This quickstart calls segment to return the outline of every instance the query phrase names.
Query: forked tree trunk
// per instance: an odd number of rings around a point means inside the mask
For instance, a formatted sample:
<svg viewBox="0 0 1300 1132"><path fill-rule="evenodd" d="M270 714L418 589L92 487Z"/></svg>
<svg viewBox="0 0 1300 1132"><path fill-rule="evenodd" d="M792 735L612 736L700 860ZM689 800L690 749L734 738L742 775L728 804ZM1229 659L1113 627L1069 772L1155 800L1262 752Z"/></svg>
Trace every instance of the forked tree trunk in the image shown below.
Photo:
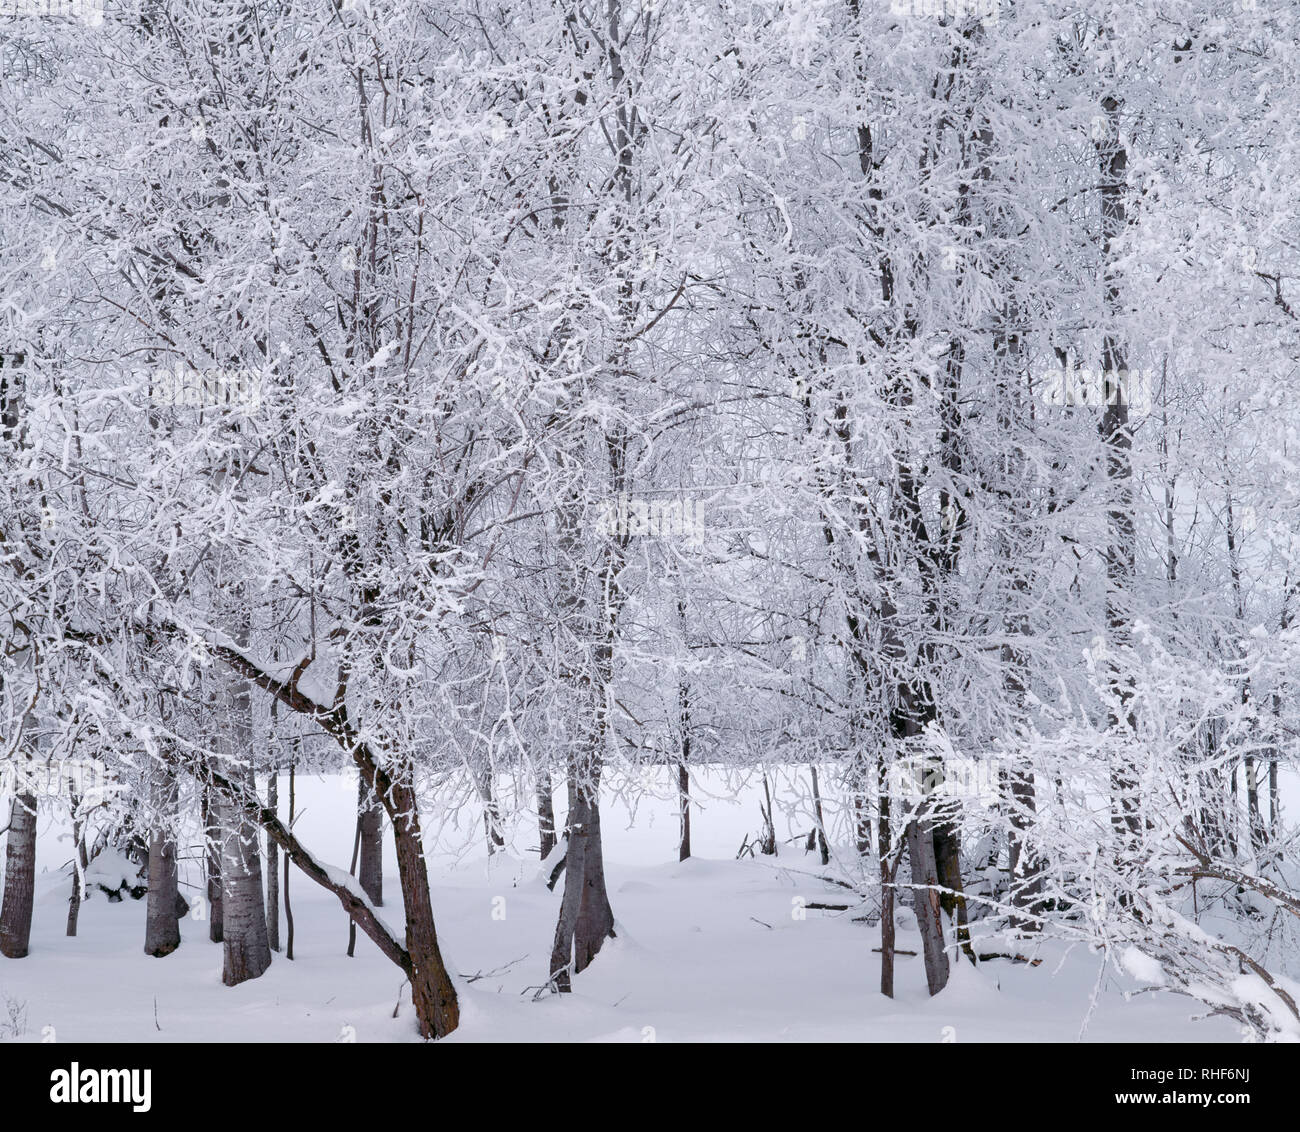
<svg viewBox="0 0 1300 1132"><path fill-rule="evenodd" d="M583 971L614 932L614 922L605 882L599 808L600 781L607 730L608 690L612 683L613 646L617 614L617 552L604 547L599 575L604 581L599 605L586 592L587 580L578 564L582 561L582 543L576 498L560 509L560 551L563 561L572 571L571 587L563 600L575 636L593 643L587 669L574 671L571 682L582 723L567 754L568 811L565 837L564 891L553 944L547 980L561 993L571 990L571 976ZM616 471L613 482L620 490L623 482ZM619 447L611 442L611 453Z"/></svg>
<svg viewBox="0 0 1300 1132"><path fill-rule="evenodd" d="M569 772L569 809L566 833L567 844L564 894L551 957L550 975L557 990L567 993L571 988L571 974L581 973L592 961L606 940L614 937L614 921L605 882L599 808L593 800L599 790L599 771L584 777L580 765Z"/></svg>
<svg viewBox="0 0 1300 1132"><path fill-rule="evenodd" d="M912 879L913 905L920 935L928 990L933 997L947 985L950 973L944 934L940 890L941 880L935 854L934 822L932 816L933 785L924 774L920 798L908 817L905 835ZM933 696L923 682L920 694L906 681L899 688L899 705L893 714L894 735L904 745L922 733L924 719L933 718Z"/></svg>
<svg viewBox="0 0 1300 1132"><path fill-rule="evenodd" d="M400 884L406 916L406 948L383 923L360 887L317 860L258 798L251 786L227 779L200 757L197 772L223 798L223 808L238 808L249 823L262 828L286 851L286 867L290 860L311 879L334 894L385 955L402 969L410 983L420 1033L427 1038L443 1037L457 1028L459 1015L456 994L439 951L434 924L410 760L401 765L401 777L394 781L379 765L364 740L344 721L335 717L325 723L328 730L349 751L365 780L375 788L394 827ZM216 647L235 670L252 675L267 690L285 689L234 651ZM297 710L316 710L292 691L281 698ZM293 818L293 765L290 769L290 814ZM289 945L293 943L291 917Z"/></svg>

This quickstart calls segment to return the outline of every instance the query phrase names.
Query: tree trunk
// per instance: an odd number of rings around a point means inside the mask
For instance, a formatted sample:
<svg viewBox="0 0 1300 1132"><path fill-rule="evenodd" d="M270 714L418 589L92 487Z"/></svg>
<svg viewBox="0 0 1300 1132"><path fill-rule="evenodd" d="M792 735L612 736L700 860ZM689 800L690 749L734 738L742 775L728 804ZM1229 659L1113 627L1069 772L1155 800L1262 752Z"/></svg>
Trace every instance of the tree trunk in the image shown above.
<svg viewBox="0 0 1300 1132"><path fill-rule="evenodd" d="M760 852L765 855L778 856L778 848L769 780L765 769L762 775L766 801L765 805L760 802L760 808L763 818L764 826L760 843Z"/></svg>
<svg viewBox="0 0 1300 1132"><path fill-rule="evenodd" d="M557 844L553 799L553 788L549 770L541 770L538 776L537 797L539 825L540 859L545 860L555 848Z"/></svg>
<svg viewBox="0 0 1300 1132"><path fill-rule="evenodd" d="M228 832L224 840L223 864L224 906L224 951L222 980L225 985L232 986L261 976L271 964L271 956L267 934L257 827L246 820L242 808L223 805Z"/></svg>
<svg viewBox="0 0 1300 1132"><path fill-rule="evenodd" d="M157 764L150 769L150 788L154 827L151 834L149 847L146 931L144 952L155 957L163 957L175 951L181 944L178 915L180 902L175 842L172 827L178 800L178 784L169 769Z"/></svg>
<svg viewBox="0 0 1300 1132"><path fill-rule="evenodd" d="M222 867L224 910L223 939L224 947L222 980L225 985L233 986L261 976L271 964L271 955L267 933L259 844L259 827L248 815L244 807L225 800L220 806L224 828ZM242 778L244 786L252 793L255 787L251 761L240 767L231 767L231 778Z"/></svg>
<svg viewBox="0 0 1300 1132"><path fill-rule="evenodd" d="M362 779L359 783L358 807L360 848L359 857L359 884L376 907L382 906L383 878L382 859L383 807Z"/></svg>
<svg viewBox="0 0 1300 1132"><path fill-rule="evenodd" d="M0 905L0 954L8 958L23 958L28 954L33 913L37 820L37 799L30 775L32 763L32 734L37 720L31 709L35 703L35 692L31 703L18 720L18 773L11 802L5 865L3 901ZM3 406L6 411L4 440L13 440L9 405Z"/></svg>
<svg viewBox="0 0 1300 1132"><path fill-rule="evenodd" d="M824 829L824 817L817 770L813 765L811 769L812 786L816 827L816 838L819 851L820 863L824 866L829 864L829 848Z"/></svg>
<svg viewBox="0 0 1300 1132"><path fill-rule="evenodd" d="M356 815L354 834L354 842L349 869L349 876L356 878L359 857L362 833L361 829L362 821L360 806ZM349 958L353 958L355 954L356 934L356 921L349 917L348 936L348 941L346 953Z"/></svg>
<svg viewBox="0 0 1300 1132"><path fill-rule="evenodd" d="M393 781L379 765L363 739L344 724L336 726L341 745L346 744L366 781L375 787L393 824L407 924L406 949L377 916L372 904L356 883L340 880L338 872L320 863L258 798L251 786L227 779L200 755L196 772L220 794L223 808L238 809L244 820L263 829L285 849L286 866L291 859L309 878L336 895L351 918L357 921L385 955L404 971L410 983L420 1032L424 1037L443 1037L458 1025L456 994L439 952L434 926L417 809L409 762L402 769L403 778ZM252 666L229 650L224 653L238 670L247 672ZM266 687L278 686L262 672L258 680ZM293 813L293 768L291 763L290 808ZM292 921L290 917L290 948L292 944Z"/></svg>
<svg viewBox="0 0 1300 1132"><path fill-rule="evenodd" d="M3 903L0 907L0 955L14 959L23 958L28 954L33 913L36 835L36 795L29 790L14 794L11 806L5 865Z"/></svg>
<svg viewBox="0 0 1300 1132"><path fill-rule="evenodd" d="M390 813L396 845L399 879L407 921L406 943L412 966L410 977L412 996L421 1035L426 1038L441 1038L454 1031L459 1023L459 1008L456 993L440 953L433 917L426 864L414 790L410 784L410 767L405 767L401 778L392 783Z"/></svg>
<svg viewBox="0 0 1300 1132"><path fill-rule="evenodd" d="M205 879L209 926L209 938L211 942L223 942L222 831L218 809L209 791L205 786L202 793L202 820L204 828L205 850Z"/></svg>
<svg viewBox="0 0 1300 1132"><path fill-rule="evenodd" d="M921 937L928 990L931 996L937 995L946 985L950 973L943 932L940 897L936 887L940 882L934 855L934 840L932 823L926 814L924 801L920 810L909 822L906 833L914 893L914 908Z"/></svg>
<svg viewBox="0 0 1300 1132"><path fill-rule="evenodd" d="M895 911L896 891L894 887L894 870L889 859L892 842L890 800L887 777L887 767L882 754L877 761L879 800L877 827L879 868L881 881L881 970L880 987L882 995L892 998L894 993L895 949Z"/></svg>
<svg viewBox="0 0 1300 1132"><path fill-rule="evenodd" d="M77 934L80 908L83 900L85 873L89 863L84 828L80 813L81 798L77 792L71 775L69 781L70 812L72 817L74 850L72 884L66 928L66 936L74 938Z"/></svg>
<svg viewBox="0 0 1300 1132"><path fill-rule="evenodd" d="M274 840L267 838L267 902L266 913L268 945L273 952L281 951L279 903L279 849ZM278 772L272 768L268 783L268 808L274 813L278 813Z"/></svg>
<svg viewBox="0 0 1300 1132"><path fill-rule="evenodd" d="M1120 102L1113 94L1101 100L1105 115L1105 137L1096 142L1100 179L1104 299L1107 328L1103 336L1104 406L1098 430L1106 452L1106 475L1109 488L1106 611L1111 690L1116 702L1108 717L1112 731L1134 731L1137 723L1130 706L1133 696L1132 678L1122 674L1121 654L1131 642L1130 601L1136 574L1136 540L1128 391L1121 375L1126 372L1125 354L1115 326L1122 314L1115 245L1127 226L1126 149L1121 140ZM1111 770L1112 822L1123 858L1135 851L1140 833L1138 771L1127 754L1116 754Z"/></svg>
<svg viewBox="0 0 1300 1132"><path fill-rule="evenodd" d="M592 799L599 787L599 771L585 782L581 766L572 769L569 776L569 811L566 832L567 845L564 895L551 958L551 977L558 991L567 992L571 989L571 974L579 974L590 964L607 938L614 938L614 921L605 883L599 809Z"/></svg>
<svg viewBox="0 0 1300 1132"><path fill-rule="evenodd" d="M485 839L489 856L493 855L505 844L501 829L501 823L499 807L495 796L492 766L488 764L476 772L477 785L483 805L483 819Z"/></svg>
<svg viewBox="0 0 1300 1132"><path fill-rule="evenodd" d="M945 817L943 821L936 824L934 832L934 847L937 875L944 890L940 895L941 910L955 921L957 940L964 953L974 962L975 958L968 925L968 913L960 867L960 818Z"/></svg>
<svg viewBox="0 0 1300 1132"><path fill-rule="evenodd" d="M686 861L691 855L691 831L689 762L691 749L689 690L684 682L679 682L679 704L681 724L681 754L678 766L678 783L680 824L679 861Z"/></svg>
<svg viewBox="0 0 1300 1132"><path fill-rule="evenodd" d="M690 779L688 766L685 760L687 751L684 744L683 758L678 767L678 782L680 823L679 862L689 859L691 855Z"/></svg>
<svg viewBox="0 0 1300 1132"><path fill-rule="evenodd" d="M290 897L290 857L286 854L283 865L283 893L286 929L285 954L287 960L293 960L294 922ZM289 776L288 828L292 830L296 816L295 780L296 776L296 757L290 757ZM295 747L299 741L295 738Z"/></svg>

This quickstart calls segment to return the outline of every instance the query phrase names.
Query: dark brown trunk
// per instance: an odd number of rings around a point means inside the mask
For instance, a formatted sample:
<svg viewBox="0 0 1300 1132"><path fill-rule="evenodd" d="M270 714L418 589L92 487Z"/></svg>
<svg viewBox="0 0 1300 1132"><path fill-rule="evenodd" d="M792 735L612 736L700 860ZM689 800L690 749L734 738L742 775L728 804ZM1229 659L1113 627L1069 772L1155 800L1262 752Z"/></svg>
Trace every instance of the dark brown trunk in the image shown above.
<svg viewBox="0 0 1300 1132"><path fill-rule="evenodd" d="M426 1038L441 1038L455 1030L459 1023L459 1008L456 993L439 951L432 909L427 870L414 791L405 779L398 779L391 787L391 814L396 845L399 881L407 920L406 942L411 964L410 980L413 1002L421 1035Z"/></svg>
<svg viewBox="0 0 1300 1132"><path fill-rule="evenodd" d="M360 844L359 863L359 884L376 907L382 906L383 879L382 856L383 807L362 780L359 785L358 807L358 824Z"/></svg>

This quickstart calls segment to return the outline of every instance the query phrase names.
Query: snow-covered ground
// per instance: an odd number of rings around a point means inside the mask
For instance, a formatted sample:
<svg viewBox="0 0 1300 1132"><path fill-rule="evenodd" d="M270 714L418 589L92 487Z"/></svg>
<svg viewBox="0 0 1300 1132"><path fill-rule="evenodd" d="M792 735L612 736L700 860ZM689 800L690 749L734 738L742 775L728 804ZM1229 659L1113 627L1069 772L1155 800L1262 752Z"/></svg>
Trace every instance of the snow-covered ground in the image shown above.
<svg viewBox="0 0 1300 1132"><path fill-rule="evenodd" d="M560 893L546 890L534 851L536 832L519 824L511 851L487 858L476 808L466 805L455 823L431 832L430 869L440 941L461 995L462 1023L454 1041L1076 1041L1240 1041L1236 1027L1223 1019L1197 1019L1198 1004L1171 996L1123 997L1135 985L1101 969L1102 956L1052 942L1028 953L1045 961L1036 967L999 960L974 968L957 962L951 985L934 1000L926 995L920 958L899 956L895 999L879 995L879 931L844 914L810 910L800 919L797 901L843 902L843 896L816 879L816 856L784 845L779 858L734 859L741 840L758 828L756 782L740 787L738 803L718 796L694 814L694 860L676 862L676 815L671 800L633 796L612 779L603 816L609 886L619 932L567 996L533 994L545 975ZM41 821L35 918L29 958L0 961L0 1039L120 1042L187 1041L417 1041L408 996L399 992L402 976L360 932L354 960L346 957L347 922L334 897L294 872L295 960L278 955L265 976L233 989L221 985L221 946L208 942L206 922L184 919L182 948L162 960L143 955L145 901L108 902L98 895L83 905L78 938L64 937L69 881L59 870L70 854L63 828L48 814ZM355 786L343 776L300 776L297 832L319 858L346 867L351 851ZM387 919L395 922L401 908L390 844L385 876ZM735 785L716 772L704 774L698 794L728 795ZM897 946L919 950L904 912ZM184 880L198 881L197 859L184 862ZM792 779L779 788L795 809Z"/></svg>

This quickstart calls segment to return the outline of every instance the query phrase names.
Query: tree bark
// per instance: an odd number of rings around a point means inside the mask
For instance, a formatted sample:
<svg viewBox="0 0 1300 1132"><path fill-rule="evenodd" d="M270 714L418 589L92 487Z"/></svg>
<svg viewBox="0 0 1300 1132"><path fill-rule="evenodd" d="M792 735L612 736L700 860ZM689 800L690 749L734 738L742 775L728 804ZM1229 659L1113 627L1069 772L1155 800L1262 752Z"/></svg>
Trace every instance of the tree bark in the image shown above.
<svg viewBox="0 0 1300 1132"><path fill-rule="evenodd" d="M267 885L266 916L268 945L273 952L281 951L279 901L279 848L275 841L267 837ZM273 813L278 813L278 772L272 768L268 783L268 809Z"/></svg>
<svg viewBox="0 0 1300 1132"><path fill-rule="evenodd" d="M150 790L154 827L151 834L149 848L147 910L144 952L155 957L163 957L175 951L181 944L178 915L180 903L175 841L172 826L177 805L178 787L175 778L165 766L156 765L150 768Z"/></svg>
<svg viewBox="0 0 1300 1132"><path fill-rule="evenodd" d="M283 893L286 929L285 955L288 960L293 960L294 922L290 897L290 856L286 853L283 865ZM289 791L288 830L292 830L296 817L296 794L295 789L296 767L296 758L291 758L288 777Z"/></svg>
<svg viewBox="0 0 1300 1132"><path fill-rule="evenodd" d="M37 821L36 795L29 791L15 793L11 804L5 866L3 903L0 907L0 955L14 959L26 957L29 950L33 911Z"/></svg>
<svg viewBox="0 0 1300 1132"><path fill-rule="evenodd" d="M1112 93L1102 99L1106 135L1096 142L1100 179L1104 299L1107 328L1103 336L1104 404L1099 429L1106 455L1106 475L1109 488L1106 603L1111 691L1115 701L1108 718L1111 731L1135 731L1137 721L1130 706L1134 692L1131 678L1123 674L1121 655L1131 643L1130 601L1136 573L1135 505L1131 455L1132 444L1127 387L1121 375L1126 372L1125 352L1115 323L1123 316L1115 247L1127 224L1127 150L1121 141L1120 100ZM1129 756L1117 753L1112 759L1112 821L1122 856L1135 850L1141 830L1138 773Z"/></svg>
<svg viewBox="0 0 1300 1132"><path fill-rule="evenodd" d="M894 885L894 866L890 861L892 844L890 795L888 789L888 769L883 754L877 759L877 772L879 796L877 826L879 868L881 883L881 954L880 987L883 996L894 998L895 948L896 929L895 920L896 891Z"/></svg>
<svg viewBox="0 0 1300 1132"><path fill-rule="evenodd" d="M940 881L934 855L934 840L932 822L926 814L923 801L921 810L909 822L906 833L914 894L914 908L921 936L928 991L931 996L936 995L946 986L950 973L943 932L940 895L936 888Z"/></svg>
<svg viewBox="0 0 1300 1132"><path fill-rule="evenodd" d="M80 812L81 798L70 775L69 784L70 812L73 826L74 857L73 862L72 888L66 925L66 936L71 938L77 935L79 914L85 891L84 886L85 873L89 863L85 837L84 826Z"/></svg>
<svg viewBox="0 0 1300 1132"><path fill-rule="evenodd" d="M591 799L599 787L599 771L585 781L581 768L575 768L569 775L569 811L566 832L567 845L564 895L551 958L551 977L558 991L567 992L571 989L571 974L579 974L590 964L607 938L614 938L614 921L605 883L599 809Z"/></svg>
<svg viewBox="0 0 1300 1132"><path fill-rule="evenodd" d="M388 934L371 911L368 899L341 886L305 853L272 814L255 805L254 818L276 835L283 849L293 849L295 862L325 887L336 893L362 929L408 972L420 1033L427 1038L443 1037L457 1028L459 1017L456 995L437 946L411 766L399 762L401 777L394 780L379 762L368 741L354 729L343 700L327 709L301 693L293 676L287 682L274 678L237 650L214 642L209 650L242 676L275 696L281 703L312 719L351 756L363 779L381 801L392 824L397 850L400 886L407 918L407 947L404 961L387 945ZM293 811L293 768L291 764L291 819Z"/></svg>
<svg viewBox="0 0 1300 1132"><path fill-rule="evenodd" d="M364 891L376 907L383 906L383 876L382 859L383 807L361 780L359 784L358 807L360 847L359 858L359 881Z"/></svg>
<svg viewBox="0 0 1300 1132"><path fill-rule="evenodd" d="M537 792L540 859L545 861L557 845L557 836L555 822L553 798L553 788L549 770L541 770L538 775Z"/></svg>
<svg viewBox="0 0 1300 1132"><path fill-rule="evenodd" d="M243 806L228 802L222 805L226 835L223 841L224 947L222 982L231 987L261 976L271 964L271 956L265 920L258 828L247 816ZM244 770L246 788L253 789L252 772L250 767Z"/></svg>
<svg viewBox="0 0 1300 1132"><path fill-rule="evenodd" d="M691 855L691 829L689 764L691 748L689 691L685 683L681 682L679 686L679 702L681 725L681 752L678 767L678 784L680 829L679 848L679 862L687 860Z"/></svg>
<svg viewBox="0 0 1300 1132"><path fill-rule="evenodd" d="M222 832L219 810L206 787L202 793L202 819L204 830L205 852L205 880L210 942L221 943L223 938Z"/></svg>
<svg viewBox="0 0 1300 1132"><path fill-rule="evenodd" d="M455 1030L459 1023L459 1008L456 993L440 953L434 921L417 807L408 765L391 787L392 804L390 809L397 852L399 878L407 920L406 947L411 962L410 979L413 1000L422 1036L428 1038L443 1037Z"/></svg>

